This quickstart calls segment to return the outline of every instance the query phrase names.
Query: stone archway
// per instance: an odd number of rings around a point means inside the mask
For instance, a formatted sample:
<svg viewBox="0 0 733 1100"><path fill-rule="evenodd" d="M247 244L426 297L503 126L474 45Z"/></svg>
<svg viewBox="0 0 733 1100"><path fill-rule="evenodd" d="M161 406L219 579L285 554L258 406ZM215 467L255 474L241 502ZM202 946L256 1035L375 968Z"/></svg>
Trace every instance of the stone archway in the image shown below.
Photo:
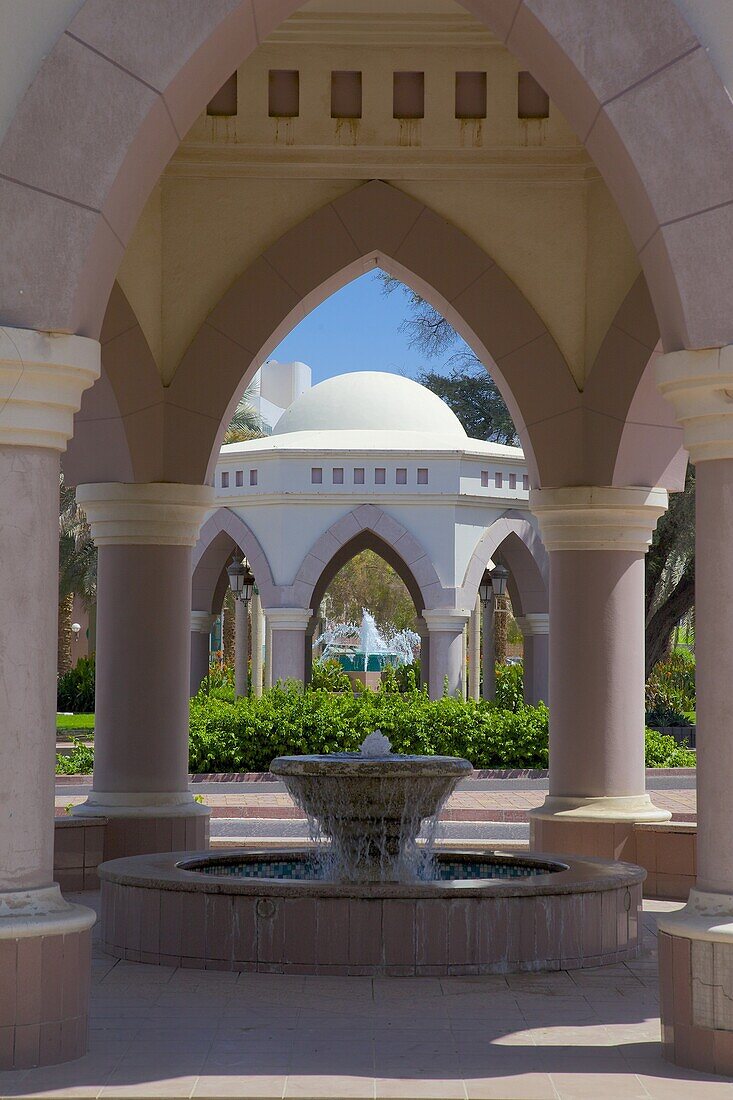
<svg viewBox="0 0 733 1100"><path fill-rule="evenodd" d="M0 283L3 321L19 326L97 335L119 260L148 194L182 137L222 82L281 21L298 9L304 0L226 0L197 9L196 18L179 19L166 0L151 0L142 10L135 0L123 0L121 16L110 22L106 0L87 0L45 59L21 102L0 150L3 191L0 226L7 250ZM724 344L731 339L731 274L727 260L733 228L728 166L733 144L730 101L704 49L671 0L617 6L583 0L556 5L526 0L514 4L483 0L462 0L463 5L532 70L586 145L610 187L642 260L667 350Z"/></svg>
<svg viewBox="0 0 733 1100"><path fill-rule="evenodd" d="M222 575L233 550L238 547L248 560L265 606L277 606L279 601L269 562L257 538L239 514L227 508L219 508L205 521L193 553L192 596L192 608L212 613L219 610L223 596Z"/></svg>

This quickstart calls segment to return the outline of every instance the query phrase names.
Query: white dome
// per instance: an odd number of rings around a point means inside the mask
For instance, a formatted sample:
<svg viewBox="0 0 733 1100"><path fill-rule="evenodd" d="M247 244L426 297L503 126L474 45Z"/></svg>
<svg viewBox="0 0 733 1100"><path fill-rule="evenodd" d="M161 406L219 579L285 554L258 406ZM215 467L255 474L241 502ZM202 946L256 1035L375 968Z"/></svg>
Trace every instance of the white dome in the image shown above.
<svg viewBox="0 0 733 1100"><path fill-rule="evenodd" d="M357 431L372 432L417 432L465 447L467 436L458 418L439 397L413 380L398 375L377 371L346 373L326 380L304 393L283 414L273 431L273 436L302 432Z"/></svg>

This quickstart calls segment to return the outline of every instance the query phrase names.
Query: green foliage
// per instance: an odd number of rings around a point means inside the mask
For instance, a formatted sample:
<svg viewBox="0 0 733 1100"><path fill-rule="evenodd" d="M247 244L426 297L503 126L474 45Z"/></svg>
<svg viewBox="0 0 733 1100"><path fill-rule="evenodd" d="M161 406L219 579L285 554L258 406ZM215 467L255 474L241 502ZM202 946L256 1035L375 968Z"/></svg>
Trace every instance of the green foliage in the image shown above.
<svg viewBox="0 0 733 1100"><path fill-rule="evenodd" d="M57 754L57 761L56 770L57 774L84 774L91 773L93 768L93 748L80 740L72 738L73 750L69 755Z"/></svg>
<svg viewBox="0 0 733 1100"><path fill-rule="evenodd" d="M678 650L654 667L646 685L645 702L647 724L655 726L690 725L688 714L696 709L695 678L695 659L688 653Z"/></svg>
<svg viewBox="0 0 733 1100"><path fill-rule="evenodd" d="M58 678L57 685L57 711L68 712L93 712L95 707L95 666L94 655L79 658L75 667Z"/></svg>
<svg viewBox="0 0 733 1100"><path fill-rule="evenodd" d="M389 691L335 694L313 689L303 692L299 686L291 683L274 688L259 699L238 699L232 703L213 697L197 696L191 703L190 744L190 766L192 771L264 771L276 755L357 750L363 739L377 727L390 738L395 752L431 755L437 753L464 756L477 767L547 767L547 707L524 707L516 713L485 702L464 701L448 697L431 702L424 691Z"/></svg>
<svg viewBox="0 0 733 1100"><path fill-rule="evenodd" d="M337 659L331 658L326 660L314 661L310 689L332 692L350 692L352 688L351 681Z"/></svg>
<svg viewBox="0 0 733 1100"><path fill-rule="evenodd" d="M645 755L646 767L658 768L696 768L696 753L688 748L686 741L681 745L671 736L652 729L646 729L645 734Z"/></svg>
<svg viewBox="0 0 733 1100"><path fill-rule="evenodd" d="M495 703L500 708L517 712L524 708L523 666L519 664L496 664L496 686Z"/></svg>

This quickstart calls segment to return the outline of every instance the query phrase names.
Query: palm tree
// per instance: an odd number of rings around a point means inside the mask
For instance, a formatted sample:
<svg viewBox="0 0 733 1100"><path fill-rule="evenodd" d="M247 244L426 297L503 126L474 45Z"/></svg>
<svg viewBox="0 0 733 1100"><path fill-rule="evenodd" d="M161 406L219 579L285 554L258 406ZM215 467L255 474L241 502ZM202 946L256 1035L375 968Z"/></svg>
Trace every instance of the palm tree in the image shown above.
<svg viewBox="0 0 733 1100"><path fill-rule="evenodd" d="M61 473L60 480L59 534L58 648L58 674L63 674L72 667L72 615L74 596L78 595L89 609L96 599L97 553L86 518L76 501L74 488L67 485Z"/></svg>
<svg viewBox="0 0 733 1100"><path fill-rule="evenodd" d="M254 395L251 385L241 397L223 440L224 444L229 444L261 437L266 434L264 422L252 403Z"/></svg>

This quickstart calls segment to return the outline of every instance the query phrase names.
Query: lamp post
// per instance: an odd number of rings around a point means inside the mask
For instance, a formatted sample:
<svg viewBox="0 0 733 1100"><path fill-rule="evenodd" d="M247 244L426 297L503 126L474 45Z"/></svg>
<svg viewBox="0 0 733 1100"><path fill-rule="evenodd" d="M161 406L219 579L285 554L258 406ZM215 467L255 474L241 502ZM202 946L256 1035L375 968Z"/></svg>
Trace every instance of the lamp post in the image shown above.
<svg viewBox="0 0 733 1100"><path fill-rule="evenodd" d="M244 696L248 694L248 673L249 629L248 614L249 604L254 592L254 578L247 563L243 560L241 555L235 551L231 562L227 568L229 584L235 600L234 663L234 680L235 696Z"/></svg>
<svg viewBox="0 0 733 1100"><path fill-rule="evenodd" d="M227 569L228 578L230 588L235 598L247 604L251 600L254 586L254 578L242 555L235 552Z"/></svg>
<svg viewBox="0 0 733 1100"><path fill-rule="evenodd" d="M495 599L494 612L502 616L496 621L495 638L495 656L497 663L506 664L507 632L507 618L506 595L509 570L499 562L491 571L490 576Z"/></svg>

